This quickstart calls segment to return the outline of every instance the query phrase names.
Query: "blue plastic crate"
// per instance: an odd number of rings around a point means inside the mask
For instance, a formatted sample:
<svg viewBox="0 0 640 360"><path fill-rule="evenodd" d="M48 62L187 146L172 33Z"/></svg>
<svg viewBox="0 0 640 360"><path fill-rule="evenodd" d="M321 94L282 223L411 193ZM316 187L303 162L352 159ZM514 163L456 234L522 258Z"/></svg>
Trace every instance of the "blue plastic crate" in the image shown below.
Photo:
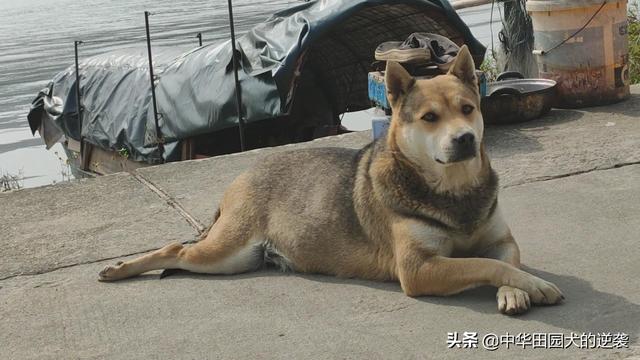
<svg viewBox="0 0 640 360"><path fill-rule="evenodd" d="M374 106L384 109L391 109L387 101L386 90L384 82L384 73L377 71L368 73L368 89L369 99Z"/></svg>

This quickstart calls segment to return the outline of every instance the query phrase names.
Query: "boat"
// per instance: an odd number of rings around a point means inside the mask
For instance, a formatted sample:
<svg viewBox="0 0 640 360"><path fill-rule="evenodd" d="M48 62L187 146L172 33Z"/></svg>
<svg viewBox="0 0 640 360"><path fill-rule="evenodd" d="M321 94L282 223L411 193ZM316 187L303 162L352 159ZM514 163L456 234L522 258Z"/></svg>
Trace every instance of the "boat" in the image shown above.
<svg viewBox="0 0 640 360"><path fill-rule="evenodd" d="M75 176L92 176L132 170L144 166L221 155L245 150L305 141L345 132L340 123L340 114L371 108L367 77L374 61L374 49L382 42L403 39L413 32L436 33L447 37L459 45L467 43L476 62L481 64L485 50L446 0L316 0L302 3L274 14L236 39L198 47L182 53L176 48L153 47L152 70L149 65L150 49L122 49L86 59L56 75L33 101L28 119L32 133L38 132L48 148L61 141ZM237 109L236 88L241 95L240 118ZM245 138L240 142L239 127ZM233 77L237 66L237 83ZM154 80L151 86L150 69Z"/></svg>

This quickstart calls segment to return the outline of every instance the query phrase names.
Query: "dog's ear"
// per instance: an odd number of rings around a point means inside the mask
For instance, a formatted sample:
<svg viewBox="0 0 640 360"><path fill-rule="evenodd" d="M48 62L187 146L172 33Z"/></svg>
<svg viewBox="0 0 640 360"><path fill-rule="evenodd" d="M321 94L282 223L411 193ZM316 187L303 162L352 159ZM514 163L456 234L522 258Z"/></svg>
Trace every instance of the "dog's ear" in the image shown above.
<svg viewBox="0 0 640 360"><path fill-rule="evenodd" d="M475 88L477 87L477 79L475 71L475 65L472 57L466 45L463 45L460 49L458 53L456 58L450 68L448 72L449 75L453 75L460 79L464 83Z"/></svg>
<svg viewBox="0 0 640 360"><path fill-rule="evenodd" d="M415 82L415 79L405 70L403 66L396 62L388 61L386 66L385 75L385 83L388 99L391 105L394 105L400 97L407 94Z"/></svg>

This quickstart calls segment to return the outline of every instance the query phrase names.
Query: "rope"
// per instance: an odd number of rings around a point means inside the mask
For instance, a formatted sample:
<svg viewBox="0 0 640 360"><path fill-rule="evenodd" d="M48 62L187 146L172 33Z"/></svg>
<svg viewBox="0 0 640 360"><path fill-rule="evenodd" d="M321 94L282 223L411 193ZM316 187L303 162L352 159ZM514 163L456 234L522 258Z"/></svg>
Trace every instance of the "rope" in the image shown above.
<svg viewBox="0 0 640 360"><path fill-rule="evenodd" d="M502 71L517 71L521 73L526 77L536 76L537 70L532 52L534 40L532 22L526 11L525 0L518 0L504 4L504 18L502 12L500 12L503 28L498 34L498 38L501 44L501 49L504 55Z"/></svg>

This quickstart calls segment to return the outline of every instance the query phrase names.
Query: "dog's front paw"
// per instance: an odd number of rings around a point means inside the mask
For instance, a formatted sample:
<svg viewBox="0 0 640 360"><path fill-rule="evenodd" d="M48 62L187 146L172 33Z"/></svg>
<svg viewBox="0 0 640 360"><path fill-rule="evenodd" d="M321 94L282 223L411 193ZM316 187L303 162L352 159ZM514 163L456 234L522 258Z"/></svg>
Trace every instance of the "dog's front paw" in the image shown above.
<svg viewBox="0 0 640 360"><path fill-rule="evenodd" d="M520 314L526 312L530 308L531 304L529 295L526 291L508 286L501 286L498 290L496 297L499 312L509 315Z"/></svg>
<svg viewBox="0 0 640 360"><path fill-rule="evenodd" d="M124 273L123 268L123 262L119 261L116 265L108 265L99 272L99 276L98 281L113 281L121 279L125 277L123 273Z"/></svg>
<svg viewBox="0 0 640 360"><path fill-rule="evenodd" d="M528 274L528 276L524 283L522 289L526 291L529 295L532 303L536 304L551 305L560 303L565 297L559 288L554 284L532 275Z"/></svg>

